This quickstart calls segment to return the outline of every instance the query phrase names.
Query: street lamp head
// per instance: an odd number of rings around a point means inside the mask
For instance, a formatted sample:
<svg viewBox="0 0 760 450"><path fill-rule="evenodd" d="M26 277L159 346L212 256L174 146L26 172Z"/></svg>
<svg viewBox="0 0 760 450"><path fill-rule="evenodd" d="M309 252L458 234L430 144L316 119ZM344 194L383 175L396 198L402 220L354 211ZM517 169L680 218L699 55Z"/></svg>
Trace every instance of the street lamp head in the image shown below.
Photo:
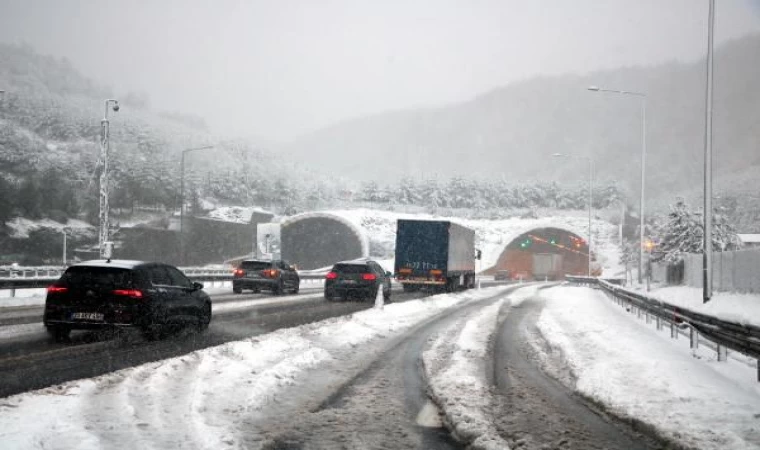
<svg viewBox="0 0 760 450"><path fill-rule="evenodd" d="M600 88L597 86L593 86L593 85L586 88L590 91L592 91L596 92L600 91Z"/></svg>
<svg viewBox="0 0 760 450"><path fill-rule="evenodd" d="M117 100L114 100L114 104L113 104L112 108L114 112L118 112L120 108L120 106Z"/></svg>

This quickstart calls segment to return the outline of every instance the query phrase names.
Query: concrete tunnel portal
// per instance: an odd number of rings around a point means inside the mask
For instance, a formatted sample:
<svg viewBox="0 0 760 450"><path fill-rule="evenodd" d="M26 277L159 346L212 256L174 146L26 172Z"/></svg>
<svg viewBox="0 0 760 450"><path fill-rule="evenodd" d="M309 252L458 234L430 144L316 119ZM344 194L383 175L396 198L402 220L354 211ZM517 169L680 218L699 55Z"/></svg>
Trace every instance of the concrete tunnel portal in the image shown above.
<svg viewBox="0 0 760 450"><path fill-rule="evenodd" d="M560 280L566 275L586 275L588 271L588 244L586 239L572 232L558 228L547 227L534 229L523 233L509 243L503 250L494 266L484 272L488 274L493 274L498 270L507 270L511 279L544 280Z"/></svg>
<svg viewBox="0 0 760 450"><path fill-rule="evenodd" d="M367 236L362 229L344 218L334 214L324 213L309 213L295 216L282 223L281 228L281 249L282 258L304 270L312 270L330 266L339 261L349 260L367 257L369 253L369 244Z"/></svg>

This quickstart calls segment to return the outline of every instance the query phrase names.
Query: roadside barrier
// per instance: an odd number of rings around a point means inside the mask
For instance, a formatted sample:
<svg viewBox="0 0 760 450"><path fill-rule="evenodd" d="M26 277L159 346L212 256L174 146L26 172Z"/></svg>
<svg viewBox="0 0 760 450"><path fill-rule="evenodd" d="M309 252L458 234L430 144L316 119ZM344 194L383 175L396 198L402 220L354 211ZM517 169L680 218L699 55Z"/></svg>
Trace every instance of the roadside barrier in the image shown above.
<svg viewBox="0 0 760 450"><path fill-rule="evenodd" d="M667 325L670 329L671 338L678 339L679 335L687 337L690 343L690 347L694 352L702 343L716 352L718 361L726 361L729 355L728 349L756 360L757 381L760 382L760 327L722 320L712 316L703 314L625 289L609 280L588 277L566 276L566 280L573 284L595 287L602 290L612 301L648 323L654 322L658 331Z"/></svg>

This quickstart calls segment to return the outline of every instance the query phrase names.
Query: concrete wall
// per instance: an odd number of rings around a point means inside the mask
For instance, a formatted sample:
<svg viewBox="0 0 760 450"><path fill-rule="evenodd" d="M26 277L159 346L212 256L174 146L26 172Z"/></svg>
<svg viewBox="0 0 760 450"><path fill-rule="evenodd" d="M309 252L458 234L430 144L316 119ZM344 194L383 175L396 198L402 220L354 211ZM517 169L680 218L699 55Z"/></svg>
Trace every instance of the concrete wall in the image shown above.
<svg viewBox="0 0 760 450"><path fill-rule="evenodd" d="M116 258L158 261L179 265L200 265L210 263L219 263L239 255L250 254L253 249L256 238L256 221L246 224L236 223L204 218L185 217L185 260L181 259L180 235L179 231L150 228L122 228L115 237L121 243L115 251ZM272 215L262 215L254 219L270 220Z"/></svg>
<svg viewBox="0 0 760 450"><path fill-rule="evenodd" d="M730 291L760 293L760 249L750 249L731 252L714 252L713 257L713 289L721 291ZM684 265L684 284L695 287L702 287L703 273L703 254L690 254L685 256Z"/></svg>

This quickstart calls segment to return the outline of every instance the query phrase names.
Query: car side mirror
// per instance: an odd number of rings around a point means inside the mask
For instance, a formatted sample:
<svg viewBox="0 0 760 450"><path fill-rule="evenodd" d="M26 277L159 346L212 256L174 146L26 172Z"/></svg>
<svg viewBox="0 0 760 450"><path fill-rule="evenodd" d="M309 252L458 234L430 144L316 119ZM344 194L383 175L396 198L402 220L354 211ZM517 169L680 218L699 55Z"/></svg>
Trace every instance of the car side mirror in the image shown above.
<svg viewBox="0 0 760 450"><path fill-rule="evenodd" d="M386 271L385 274L385 276L390 278L391 276L392 278L392 273L388 271Z"/></svg>
<svg viewBox="0 0 760 450"><path fill-rule="evenodd" d="M194 290L201 290L205 287L204 286L202 283L198 282L193 282L193 286Z"/></svg>

